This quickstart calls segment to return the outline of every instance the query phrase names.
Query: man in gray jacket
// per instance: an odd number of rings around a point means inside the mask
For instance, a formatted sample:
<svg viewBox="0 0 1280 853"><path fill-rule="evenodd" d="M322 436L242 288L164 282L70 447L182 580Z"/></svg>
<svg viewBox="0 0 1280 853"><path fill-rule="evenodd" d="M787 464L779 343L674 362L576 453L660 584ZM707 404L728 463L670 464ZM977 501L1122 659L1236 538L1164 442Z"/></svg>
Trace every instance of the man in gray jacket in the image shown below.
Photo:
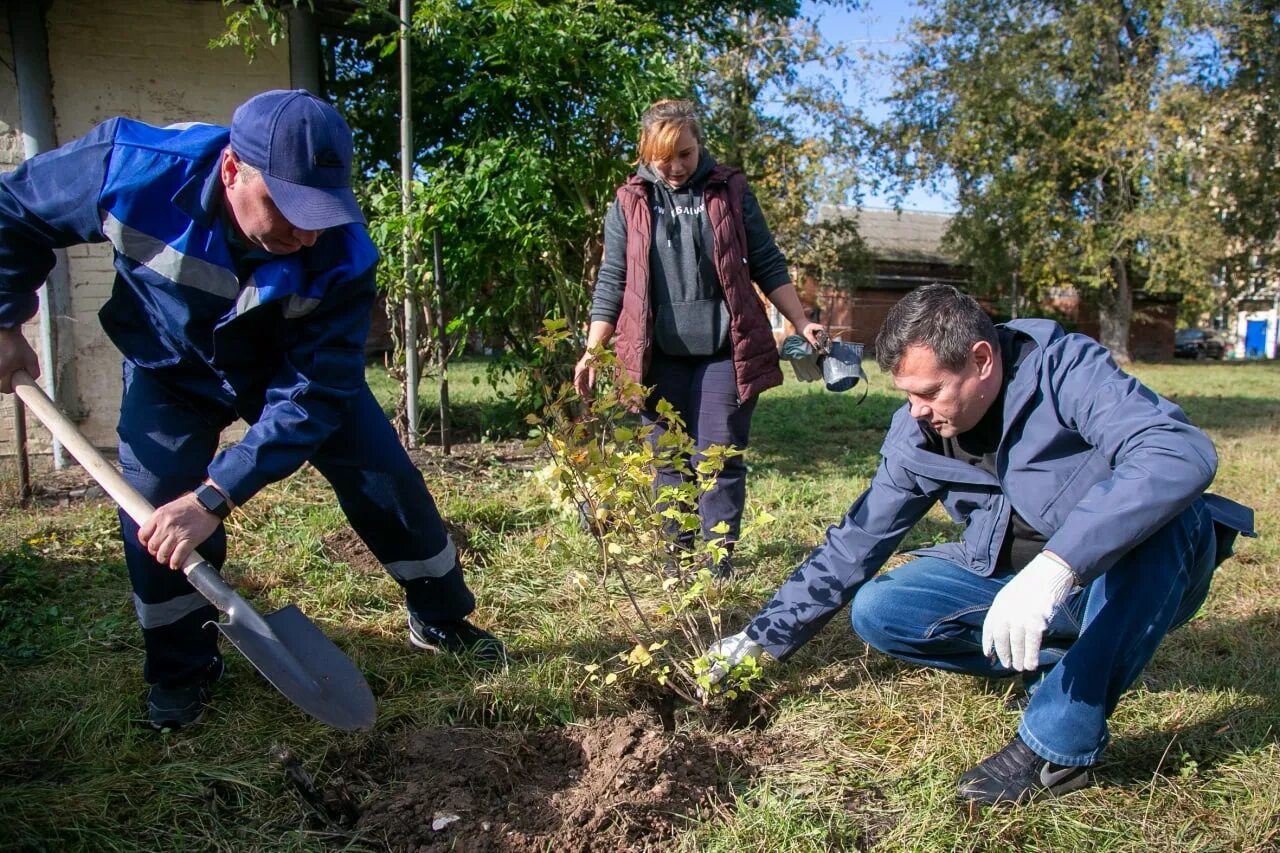
<svg viewBox="0 0 1280 853"><path fill-rule="evenodd" d="M944 284L913 290L891 310L876 341L877 361L908 398L892 422L873 483L742 632L720 642L713 681L734 664L763 650L785 660L850 601L853 628L870 646L910 662L988 677L1022 675L1029 697L1018 732L1008 745L960 777L960 799L983 804L1021 802L1082 788L1108 740L1107 719L1169 631L1190 619L1204 601L1216 565L1227 557L1237 532L1253 535L1251 510L1205 491L1217 471L1214 445L1177 407L1119 369L1102 346L1046 320L1015 321L997 328L973 299ZM938 500L964 529L962 541L919 550L912 562L872 579L906 534Z"/></svg>

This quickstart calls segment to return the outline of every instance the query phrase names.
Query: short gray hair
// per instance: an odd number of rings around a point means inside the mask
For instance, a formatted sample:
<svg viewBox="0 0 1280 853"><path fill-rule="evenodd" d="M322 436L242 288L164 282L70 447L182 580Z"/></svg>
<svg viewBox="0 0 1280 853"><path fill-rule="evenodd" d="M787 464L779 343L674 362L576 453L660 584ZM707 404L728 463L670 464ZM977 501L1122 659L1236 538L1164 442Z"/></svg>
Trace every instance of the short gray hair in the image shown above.
<svg viewBox="0 0 1280 853"><path fill-rule="evenodd" d="M968 362L973 345L979 341L988 341L995 350L999 345L997 334L992 320L974 299L951 285L935 283L912 290L891 308L876 338L876 361L882 372L895 372L906 349L912 346L923 346L930 349L942 368L959 372Z"/></svg>
<svg viewBox="0 0 1280 853"><path fill-rule="evenodd" d="M261 170L245 161L229 146L225 149L230 152L236 162L237 171L243 173L247 179L257 178L261 179Z"/></svg>

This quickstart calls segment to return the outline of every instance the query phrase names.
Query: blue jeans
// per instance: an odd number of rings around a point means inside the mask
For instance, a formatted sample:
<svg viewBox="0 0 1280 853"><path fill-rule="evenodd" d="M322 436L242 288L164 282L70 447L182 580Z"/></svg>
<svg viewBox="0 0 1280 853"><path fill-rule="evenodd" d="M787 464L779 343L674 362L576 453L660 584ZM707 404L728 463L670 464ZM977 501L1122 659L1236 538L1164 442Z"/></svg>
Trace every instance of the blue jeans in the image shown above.
<svg viewBox="0 0 1280 853"><path fill-rule="evenodd" d="M687 433L694 441L697 452L715 444L744 450L748 443L755 398L739 402L733 358L727 353L702 358L674 357L655 351L646 381L654 387L642 414L644 423L657 425L650 439L655 442L666 429L655 411L658 401L665 398L684 419ZM720 536L711 530L721 522L727 522L729 530L725 537L730 544L737 541L745 505L747 470L744 456L738 455L727 459L713 487L699 496L697 507L704 539L713 539ZM677 486L690 478L701 457L696 454L686 470L664 469L657 473L654 487Z"/></svg>
<svg viewBox="0 0 1280 853"><path fill-rule="evenodd" d="M351 403L344 421L309 460L330 483L352 527L404 590L409 610L422 621L433 622L463 619L475 605L433 500L418 469L411 462L373 396L365 386ZM153 505L159 506L197 487L217 450L221 430L239 416L253 421L261 407L239 410L203 378L189 378L190 386L126 365L119 426L119 461L125 478ZM138 524L121 511L123 545L146 651L144 677L148 682L175 685L201 680L217 657L217 632L205 625L218 617L215 609L188 583L184 574L157 563L137 540ZM221 525L198 549L202 557L220 569L227 551L225 528Z"/></svg>
<svg viewBox="0 0 1280 853"><path fill-rule="evenodd" d="M1021 738L1040 756L1062 765L1094 764L1109 739L1107 720L1123 692L1135 681L1167 633L1192 618L1206 597L1215 567L1215 531L1204 503L1198 500L1090 583L1073 591L1067 601L1054 612L1042 643L1039 677L1018 730ZM926 556L867 582L854 597L850 610L854 631L872 647L903 660L951 671L999 678L1017 674L981 652L982 625L993 598L1012 577L1012 572L985 578L945 560Z"/></svg>

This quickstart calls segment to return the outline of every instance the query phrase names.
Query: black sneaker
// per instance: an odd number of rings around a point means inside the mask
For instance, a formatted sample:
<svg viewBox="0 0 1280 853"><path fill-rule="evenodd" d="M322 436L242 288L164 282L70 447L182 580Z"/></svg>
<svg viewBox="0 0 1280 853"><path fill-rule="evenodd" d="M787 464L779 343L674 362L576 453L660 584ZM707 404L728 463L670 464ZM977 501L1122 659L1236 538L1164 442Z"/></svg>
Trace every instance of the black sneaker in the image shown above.
<svg viewBox="0 0 1280 853"><path fill-rule="evenodd" d="M735 570L731 554L727 554L713 565L711 569L712 576L717 579L724 580L731 578Z"/></svg>
<svg viewBox="0 0 1280 853"><path fill-rule="evenodd" d="M1070 766L1055 764L1033 752L1018 735L1008 745L960 777L957 794L961 800L980 805L1020 804L1046 797L1055 797L1089 785L1088 766Z"/></svg>
<svg viewBox="0 0 1280 853"><path fill-rule="evenodd" d="M409 641L414 647L433 652L447 652L458 655L469 655L481 663L498 665L506 662L505 647L494 635L473 625L467 620L429 623L421 621L410 613L409 618Z"/></svg>
<svg viewBox="0 0 1280 853"><path fill-rule="evenodd" d="M224 667L222 659L218 656L211 664L204 678L193 684L175 686L171 685L157 684L150 688L147 698L147 722L153 729L163 732L174 731L194 725L203 719L209 698L209 686L223 675Z"/></svg>

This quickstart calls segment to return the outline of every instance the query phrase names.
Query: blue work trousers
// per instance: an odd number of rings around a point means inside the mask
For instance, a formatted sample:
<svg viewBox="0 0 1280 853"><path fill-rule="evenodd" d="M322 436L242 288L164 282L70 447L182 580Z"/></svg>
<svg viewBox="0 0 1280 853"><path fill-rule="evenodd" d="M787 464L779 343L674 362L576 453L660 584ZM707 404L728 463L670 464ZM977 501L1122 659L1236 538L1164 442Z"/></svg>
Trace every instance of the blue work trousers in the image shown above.
<svg viewBox="0 0 1280 853"><path fill-rule="evenodd" d="M366 385L350 404L345 420L309 460L330 483L353 529L405 590L409 611L425 622L462 620L475 607L455 551L421 474L408 457L388 421ZM241 412L197 381L184 388L181 383L126 364L119 427L119 460L126 479L155 507L168 502L199 486L218 447L220 432L239 416L251 422L260 414L260 406ZM180 685L199 681L216 668L217 634L207 623L218 618L215 610L187 581L184 574L157 563L137 540L138 525L121 511L122 538L146 652L144 678L151 684ZM216 568L223 564L227 551L225 529L221 525L197 550Z"/></svg>
<svg viewBox="0 0 1280 853"><path fill-rule="evenodd" d="M733 360L728 353L703 358L670 356L655 351L646 381L653 389L642 414L643 423L657 425L651 437L655 443L666 429L656 410L658 400L665 399L685 421L686 431L695 443L695 455L685 468L666 468L656 472L655 487L676 486L691 479L701 457L698 452L712 445L730 446L741 450L747 447L756 398L739 401ZM704 539L714 539L722 535L711 531L721 522L727 523L729 529L724 538L731 544L737 541L746 499L747 466L741 454L727 459L713 487L700 495L697 507Z"/></svg>
<svg viewBox="0 0 1280 853"><path fill-rule="evenodd" d="M1137 678L1169 631L1192 618L1206 597L1215 568L1215 531L1204 503L1199 500L1090 583L1073 591L1067 601L1054 612L1043 640L1038 678L1018 730L1024 742L1040 756L1062 765L1094 764L1109 739L1107 720L1122 694ZM982 626L993 598L1013 576L1011 572L985 578L941 558L924 557L879 576L859 589L851 605L852 628L870 646L904 660L946 670L995 677L1017 674L982 653Z"/></svg>

